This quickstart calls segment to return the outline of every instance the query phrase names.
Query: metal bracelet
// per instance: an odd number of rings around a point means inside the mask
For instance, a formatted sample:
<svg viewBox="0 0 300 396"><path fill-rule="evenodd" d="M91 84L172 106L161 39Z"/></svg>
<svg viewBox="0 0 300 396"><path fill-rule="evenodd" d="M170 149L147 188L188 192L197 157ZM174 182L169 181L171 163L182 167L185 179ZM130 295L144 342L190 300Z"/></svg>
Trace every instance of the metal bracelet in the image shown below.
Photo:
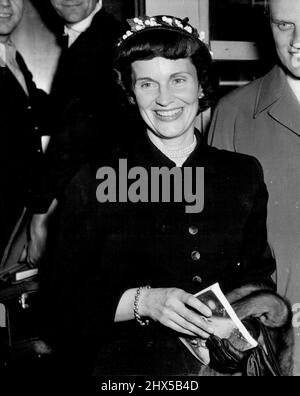
<svg viewBox="0 0 300 396"><path fill-rule="evenodd" d="M133 308L134 316L137 322L142 326L149 325L149 320L147 319L142 319L138 311L139 300L141 292L144 289L148 289L152 288L148 285L146 286L142 286L138 288L135 294L134 301L134 306Z"/></svg>

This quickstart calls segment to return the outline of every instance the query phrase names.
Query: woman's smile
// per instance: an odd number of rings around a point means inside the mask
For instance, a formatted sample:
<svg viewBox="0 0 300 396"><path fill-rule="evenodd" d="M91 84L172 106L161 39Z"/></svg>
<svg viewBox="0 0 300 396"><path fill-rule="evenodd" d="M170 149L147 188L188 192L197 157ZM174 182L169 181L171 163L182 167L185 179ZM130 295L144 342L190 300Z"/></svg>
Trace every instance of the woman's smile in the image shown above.
<svg viewBox="0 0 300 396"><path fill-rule="evenodd" d="M155 110L154 112L157 118L162 121L168 122L177 120L182 114L183 113L183 109L181 106L181 108L166 110Z"/></svg>

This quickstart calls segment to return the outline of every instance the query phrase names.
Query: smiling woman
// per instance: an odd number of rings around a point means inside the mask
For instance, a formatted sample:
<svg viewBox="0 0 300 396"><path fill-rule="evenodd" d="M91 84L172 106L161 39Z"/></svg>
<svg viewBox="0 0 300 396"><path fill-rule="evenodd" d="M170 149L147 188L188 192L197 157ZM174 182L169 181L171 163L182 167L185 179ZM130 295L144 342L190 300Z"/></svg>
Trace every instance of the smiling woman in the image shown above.
<svg viewBox="0 0 300 396"><path fill-rule="evenodd" d="M212 311L193 294L218 281L225 292L245 284L257 281L272 286L270 275L274 267L274 260L266 253L268 248L265 222L267 197L260 166L254 158L209 148L195 126L197 114L210 106L213 102L218 84L209 50L187 19L160 15L152 17L141 17L130 20L130 29L118 41L115 62L116 75L127 104L138 117L139 135L135 142L130 128L121 128L127 141L126 148L117 140L115 149L82 167L70 182L63 194L59 217L59 225L52 260L43 266L44 296L52 296L43 306L47 336L61 356L77 367L94 363L83 358L78 350L99 353L94 370L94 375L187 375L199 373L199 363L180 341L179 335L207 340L214 331L210 319ZM203 208L203 179L205 191ZM82 264L86 270L82 276Z"/></svg>

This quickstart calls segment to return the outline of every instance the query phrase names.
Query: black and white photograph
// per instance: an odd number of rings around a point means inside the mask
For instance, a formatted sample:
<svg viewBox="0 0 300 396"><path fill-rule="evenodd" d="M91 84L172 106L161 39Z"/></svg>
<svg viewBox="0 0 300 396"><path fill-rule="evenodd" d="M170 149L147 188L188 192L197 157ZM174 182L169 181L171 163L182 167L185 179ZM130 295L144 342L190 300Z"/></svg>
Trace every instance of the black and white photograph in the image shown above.
<svg viewBox="0 0 300 396"><path fill-rule="evenodd" d="M97 392L200 391L201 377L245 376L300 376L300 0L0 0L0 387L5 378L12 378L16 385L21 374L36 380L50 378L49 386L63 383L76 389L83 383Z"/></svg>

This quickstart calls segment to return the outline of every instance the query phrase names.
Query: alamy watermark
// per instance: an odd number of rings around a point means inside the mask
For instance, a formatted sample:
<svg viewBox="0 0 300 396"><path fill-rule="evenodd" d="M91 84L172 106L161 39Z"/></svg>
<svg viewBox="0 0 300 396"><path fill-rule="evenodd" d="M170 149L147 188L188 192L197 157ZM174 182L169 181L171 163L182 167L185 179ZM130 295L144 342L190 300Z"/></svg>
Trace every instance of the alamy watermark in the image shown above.
<svg viewBox="0 0 300 396"><path fill-rule="evenodd" d="M200 213L204 207L204 167L183 167L185 168L174 167L170 169L166 167L151 167L149 171L143 167L138 166L128 169L128 164L126 159L119 159L119 164L118 169L106 166L98 169L96 176L100 183L96 191L97 200L101 203L111 202L112 203L120 202L145 203L156 203L160 202L165 203L173 202L178 203L186 202L185 209L186 213Z"/></svg>
<svg viewBox="0 0 300 396"><path fill-rule="evenodd" d="M109 202L114 203L118 202L123 203L129 202L136 203L140 202L145 203L151 202L152 203L160 202L167 203L171 202L186 203L185 209L186 213L200 213L204 207L204 167L183 167L185 168L174 167L170 169L166 167L151 167L150 171L144 168L139 166L128 169L128 164L126 159L119 159L119 164L118 169L106 166L98 169L96 177L100 182L96 192L97 200L101 203ZM293 316L292 324L294 328L300 328L300 303L297 303L292 306Z"/></svg>

